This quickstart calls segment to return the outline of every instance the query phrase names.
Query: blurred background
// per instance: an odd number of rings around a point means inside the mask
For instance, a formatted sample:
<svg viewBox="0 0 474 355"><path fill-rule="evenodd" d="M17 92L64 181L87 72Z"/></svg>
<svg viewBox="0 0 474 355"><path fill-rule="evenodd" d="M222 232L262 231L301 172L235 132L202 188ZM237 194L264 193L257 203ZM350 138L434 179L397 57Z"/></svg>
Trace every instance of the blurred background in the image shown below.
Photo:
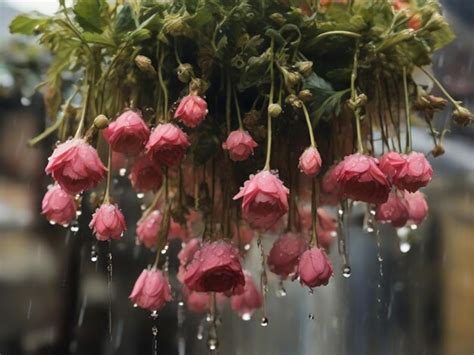
<svg viewBox="0 0 474 355"><path fill-rule="evenodd" d="M207 354L206 340L200 340L204 319L187 313L175 302L166 307L155 322L146 312L133 308L127 298L137 276L151 258L148 252L135 245L133 227L114 247L113 298L108 297L105 250L95 244L83 220L71 230L49 225L40 215L40 201L50 180L42 172L54 141L46 141L35 149L27 148L27 141L45 128L45 116L42 98L34 90L48 64L49 56L30 39L9 36L8 24L18 12L34 10L52 14L57 8L57 0L0 0L0 355L54 355L153 354L152 325L158 326L158 354ZM263 329L259 323L260 313L250 322L243 321L223 306L219 338L221 354L328 355L363 354L470 355L474 353L474 179L474 128L462 129L452 126L445 143L446 155L434 160L435 178L427 190L430 206L430 218L417 231L381 229L381 245L379 249L374 237L366 234L360 229L362 214L354 213L349 245L351 277L345 279L339 271L329 286L310 294L296 283L284 284L287 294L283 298L277 280L272 278L267 302L269 325ZM474 21L474 0L443 0L445 12L457 35L456 41L436 55L433 70L453 95L474 111ZM415 149L426 152L432 148L431 137L421 128L414 133ZM128 199L126 215L131 226L138 219L140 208ZM258 254L254 246L246 268L258 270ZM337 251L333 248L331 258L339 270ZM112 312L112 334L108 327L108 310ZM91 250L98 251L98 261L91 261ZM115 183L119 189L126 182L119 179ZM438 117L440 125L447 117L447 113ZM171 274L178 267L171 262Z"/></svg>

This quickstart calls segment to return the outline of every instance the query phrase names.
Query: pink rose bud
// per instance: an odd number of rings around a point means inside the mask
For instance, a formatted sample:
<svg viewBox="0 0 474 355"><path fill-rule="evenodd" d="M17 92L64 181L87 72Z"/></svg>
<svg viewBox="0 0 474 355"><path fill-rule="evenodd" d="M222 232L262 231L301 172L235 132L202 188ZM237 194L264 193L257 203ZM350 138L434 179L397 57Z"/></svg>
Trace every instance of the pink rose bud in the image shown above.
<svg viewBox="0 0 474 355"><path fill-rule="evenodd" d="M251 175L249 179L245 182L243 187L238 194L234 196L233 200L243 198L242 205L243 215L250 225L257 228L268 229L274 225L288 210L288 198L289 190L284 186L282 181L275 175L269 171L263 170L255 175Z"/></svg>
<svg viewBox="0 0 474 355"><path fill-rule="evenodd" d="M180 128L175 125L170 123L160 124L152 131L146 147L146 153L154 162L170 167L180 164L185 154L186 150L190 145L187 135Z"/></svg>
<svg viewBox="0 0 474 355"><path fill-rule="evenodd" d="M249 274L246 270L245 275L245 284L243 293L237 295L233 295L230 301L232 310L240 315L240 316L249 318L255 311L261 307L263 302L263 298L254 281L250 273Z"/></svg>
<svg viewBox="0 0 474 355"><path fill-rule="evenodd" d="M301 255L298 266L298 274L300 279L300 283L311 288L328 284L329 280L333 273L333 269L331 263L324 250L314 247L313 249L307 250Z"/></svg>
<svg viewBox="0 0 474 355"><path fill-rule="evenodd" d="M199 96L195 95L188 95L183 98L180 102L178 107L175 113L175 118L179 118L187 127L195 127L201 123L207 114L207 104L205 100Z"/></svg>
<svg viewBox="0 0 474 355"><path fill-rule="evenodd" d="M235 130L230 133L226 141L222 144L223 149L228 150L229 152L230 159L234 161L243 161L247 159L251 155L253 155L255 149L258 145L247 131L239 130Z"/></svg>
<svg viewBox="0 0 474 355"><path fill-rule="evenodd" d="M123 233L126 229L125 219L122 213L117 206L109 203L105 203L98 207L92 217L89 227L93 230L95 235L97 239L101 241L105 241L113 239L117 240L120 239Z"/></svg>
<svg viewBox="0 0 474 355"><path fill-rule="evenodd" d="M144 147L150 135L150 131L147 125L138 113L131 110L128 110L123 113L103 131L104 138L111 147L113 151L119 152L130 156L137 155Z"/></svg>
<svg viewBox="0 0 474 355"><path fill-rule="evenodd" d="M329 205L333 206L338 205L342 198L342 194L341 187L337 180L337 173L341 166L337 165L330 168L323 177L321 184L321 191L320 200L321 204Z"/></svg>
<svg viewBox="0 0 474 355"><path fill-rule="evenodd" d="M145 269L138 278L129 297L130 300L140 308L152 311L160 311L166 304L172 300L171 291L167 278L163 275L161 271L153 268L151 270Z"/></svg>
<svg viewBox="0 0 474 355"><path fill-rule="evenodd" d="M399 196L396 192L391 192L387 201L377 207L376 214L376 220L385 223L391 223L394 227L398 228L402 227L407 223L409 216L409 206L407 202L403 196Z"/></svg>
<svg viewBox="0 0 474 355"><path fill-rule="evenodd" d="M163 177L161 169L159 165L152 161L146 156L140 156L135 162L133 166L129 175L130 180L133 188L138 192L157 191L162 185L163 181Z"/></svg>
<svg viewBox="0 0 474 355"><path fill-rule="evenodd" d="M387 201L391 187L386 177L377 166L378 160L372 157L357 153L345 157L343 161L338 164L337 171L337 180L341 187L341 191L345 197L357 201L361 201L369 203L380 204Z"/></svg>
<svg viewBox="0 0 474 355"><path fill-rule="evenodd" d="M239 257L238 250L230 244L224 241L217 241L209 243L205 243L195 254L193 259L187 268L184 278L184 284L191 290L199 292L234 292L245 285L245 281Z"/></svg>
<svg viewBox="0 0 474 355"><path fill-rule="evenodd" d="M405 154L401 154L397 152L392 151L385 154L380 158L379 165L380 170L385 174L390 181L392 181L404 171L406 170L407 161Z"/></svg>
<svg viewBox="0 0 474 355"><path fill-rule="evenodd" d="M159 232L162 220L162 214L156 209L143 219L139 221L137 225L136 232L138 240L142 243L148 248L152 249L156 247L157 245L158 234Z"/></svg>
<svg viewBox="0 0 474 355"><path fill-rule="evenodd" d="M201 243L199 239L195 238L193 238L187 243L186 243L178 254L178 258L180 262L181 265L186 266L193 260L195 254L201 247Z"/></svg>
<svg viewBox="0 0 474 355"><path fill-rule="evenodd" d="M296 271L296 267L300 256L306 249L308 244L306 240L300 235L295 233L289 232L279 237L274 243L269 253L267 261L270 271L285 279Z"/></svg>
<svg viewBox="0 0 474 355"><path fill-rule="evenodd" d="M423 193L418 191L413 193L405 192L405 198L408 204L408 211L409 216L408 218L410 222L416 225L420 225L427 216L428 212L428 206L427 202Z"/></svg>
<svg viewBox="0 0 474 355"><path fill-rule="evenodd" d="M82 139L78 138L74 138L58 145L51 156L45 170L46 173L54 178L66 193L77 194L89 189L96 187L105 174L106 170L98 155L96 150Z"/></svg>
<svg viewBox="0 0 474 355"><path fill-rule="evenodd" d="M63 191L59 185L55 184L54 186L50 187L44 196L42 203L42 214L45 215L46 219L52 223L56 223L65 226L72 222L76 217L76 213L77 209L75 200L72 196Z"/></svg>
<svg viewBox="0 0 474 355"><path fill-rule="evenodd" d="M398 173L394 178L394 184L401 189L407 190L410 192L415 192L420 188L426 186L431 181L433 172L431 165L422 153L412 152L406 157L406 168Z"/></svg>
<svg viewBox="0 0 474 355"><path fill-rule="evenodd" d="M317 229L316 227L317 232L318 244L324 249L328 250L334 241L335 240L334 236L336 235L337 227L336 220L332 217L330 213L323 208L318 208L317 211Z"/></svg>
<svg viewBox="0 0 474 355"><path fill-rule="evenodd" d="M299 159L299 167L302 172L306 175L312 177L316 176L319 172L321 168L322 162L321 157L316 147L311 146L306 149L302 154Z"/></svg>

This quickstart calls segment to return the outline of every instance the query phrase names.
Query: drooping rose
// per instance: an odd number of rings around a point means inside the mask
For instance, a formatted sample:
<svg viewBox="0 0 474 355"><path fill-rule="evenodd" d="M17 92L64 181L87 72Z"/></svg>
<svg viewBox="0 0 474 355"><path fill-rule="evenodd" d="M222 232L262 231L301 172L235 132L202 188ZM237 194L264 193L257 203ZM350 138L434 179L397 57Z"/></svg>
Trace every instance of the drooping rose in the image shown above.
<svg viewBox="0 0 474 355"><path fill-rule="evenodd" d="M136 231L138 239L148 248L153 248L157 246L158 235L160 228L162 220L162 214L157 210L152 212L138 223Z"/></svg>
<svg viewBox="0 0 474 355"><path fill-rule="evenodd" d="M77 206L74 197L63 191L59 185L55 184L54 186L50 187L44 196L42 203L42 213L48 221L62 225L67 225L73 221L76 217Z"/></svg>
<svg viewBox="0 0 474 355"><path fill-rule="evenodd" d="M379 162L379 166L380 170L384 173L391 182L393 182L393 179L400 175L406 168L407 162L407 156L394 151L391 151L386 153L380 158Z"/></svg>
<svg viewBox="0 0 474 355"><path fill-rule="evenodd" d="M96 210L88 227L92 229L98 240L105 241L113 239L117 240L120 239L123 233L126 229L126 225L124 217L122 213L119 209L117 205L112 204L108 203L104 203L98 208Z"/></svg>
<svg viewBox="0 0 474 355"><path fill-rule="evenodd" d="M270 271L280 276L285 279L296 271L296 267L300 256L307 247L308 243L301 235L290 232L280 236L274 243L269 253L267 261Z"/></svg>
<svg viewBox="0 0 474 355"><path fill-rule="evenodd" d="M267 229L273 226L288 210L288 198L289 190L284 186L282 181L275 175L269 171L264 170L252 176L246 181L238 194L234 196L234 200L243 198L242 205L243 216L253 227Z"/></svg>
<svg viewBox="0 0 474 355"><path fill-rule="evenodd" d="M316 176L319 172L321 168L322 162L319 152L316 147L311 146L306 149L302 154L299 159L299 167L302 172L306 175L312 177Z"/></svg>
<svg viewBox="0 0 474 355"><path fill-rule="evenodd" d="M239 130L235 130L230 133L226 141L222 145L223 149L228 150L230 159L234 161L243 161L247 159L251 155L253 155L254 150L258 145L247 131Z"/></svg>
<svg viewBox="0 0 474 355"><path fill-rule="evenodd" d="M298 274L300 279L300 283L311 288L328 284L329 280L333 273L333 269L331 263L324 250L316 247L305 251L301 256L298 265Z"/></svg>
<svg viewBox="0 0 474 355"><path fill-rule="evenodd" d="M179 118L186 126L193 128L200 124L207 114L207 103L204 99L199 96L189 94L191 95L186 96L181 100L177 109L175 113L175 118Z"/></svg>
<svg viewBox="0 0 474 355"><path fill-rule="evenodd" d="M152 132L146 147L146 155L155 162L169 167L180 164L185 154L186 150L190 145L187 134L175 125L170 123L165 124L159 124Z"/></svg>
<svg viewBox="0 0 474 355"><path fill-rule="evenodd" d="M113 122L109 124L109 126L102 131L105 141L111 146L112 150L118 152L131 156L137 155L141 151L142 151L150 135L150 131L147 125L138 113L131 110L129 110L124 112Z"/></svg>
<svg viewBox="0 0 474 355"><path fill-rule="evenodd" d="M417 191L413 193L405 192L405 198L408 204L408 213L409 217L408 218L410 222L416 225L420 225L427 216L428 212L428 205L425 196L422 192Z"/></svg>
<svg viewBox="0 0 474 355"><path fill-rule="evenodd" d="M163 177L161 167L153 161L152 161L146 156L142 156L137 159L132 167L129 177L133 188L138 192L157 191L162 185L163 181Z"/></svg>
<svg viewBox="0 0 474 355"><path fill-rule="evenodd" d="M342 194L341 187L337 180L337 173L341 166L337 165L332 167L326 172L321 181L321 189L320 200L321 204L334 206L338 204L342 198Z"/></svg>
<svg viewBox="0 0 474 355"><path fill-rule="evenodd" d="M391 187L389 182L386 177L377 166L378 162L376 158L357 153L345 157L343 161L338 164L337 173L337 182L340 184L342 193L346 198L350 198L354 200L377 204L384 203L388 198Z"/></svg>
<svg viewBox="0 0 474 355"><path fill-rule="evenodd" d="M409 206L403 195L401 196L396 192L391 192L387 201L377 207L375 219L383 223L391 223L395 227L399 228L404 226L407 222L409 217Z"/></svg>
<svg viewBox="0 0 474 355"><path fill-rule="evenodd" d="M238 250L230 244L222 240L203 244L201 248L194 254L194 258L188 266L184 278L184 284L192 290L199 292L234 292L245 285L244 277L241 264L239 258Z"/></svg>
<svg viewBox="0 0 474 355"><path fill-rule="evenodd" d="M166 304L172 300L171 290L167 279L160 270L153 268L151 269L145 269L138 278L129 297L132 302L141 308L153 311L160 311Z"/></svg>
<svg viewBox="0 0 474 355"><path fill-rule="evenodd" d="M412 152L406 156L406 167L396 175L393 179L393 183L400 189L404 189L410 192L415 192L420 188L426 186L431 181L433 172L432 168L430 164L423 153Z"/></svg>
<svg viewBox="0 0 474 355"><path fill-rule="evenodd" d="M233 295L230 301L232 310L237 313L241 316L250 316L258 309L262 306L263 299L262 295L255 284L254 280L249 272L245 271L244 273L245 277L245 284L243 293L237 295Z"/></svg>
<svg viewBox="0 0 474 355"><path fill-rule="evenodd" d="M180 262L181 265L186 266L193 260L195 253L199 250L201 246L201 241L197 238L193 238L187 243L186 243L178 254L178 258Z"/></svg>
<svg viewBox="0 0 474 355"><path fill-rule="evenodd" d="M74 138L58 145L51 156L45 170L46 173L54 178L66 193L76 194L95 187L105 175L106 169L99 157L96 150L82 139L78 138Z"/></svg>

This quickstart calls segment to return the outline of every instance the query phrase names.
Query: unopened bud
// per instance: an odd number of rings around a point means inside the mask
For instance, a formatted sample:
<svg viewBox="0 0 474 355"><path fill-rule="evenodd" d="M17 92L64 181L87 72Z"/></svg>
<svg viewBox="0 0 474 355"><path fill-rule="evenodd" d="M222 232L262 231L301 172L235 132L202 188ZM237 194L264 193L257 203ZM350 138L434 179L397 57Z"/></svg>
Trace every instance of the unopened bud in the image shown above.
<svg viewBox="0 0 474 355"><path fill-rule="evenodd" d="M101 114L94 119L93 123L95 128L101 130L107 128L109 124L109 120L108 119L105 115Z"/></svg>
<svg viewBox="0 0 474 355"><path fill-rule="evenodd" d="M299 73L304 77L308 77L312 72L313 62L311 61L303 61L295 63L295 66Z"/></svg>
<svg viewBox="0 0 474 355"><path fill-rule="evenodd" d="M298 98L303 101L305 102L311 99L312 98L312 94L310 90L306 89L302 90L298 93Z"/></svg>
<svg viewBox="0 0 474 355"><path fill-rule="evenodd" d="M439 144L437 144L432 150L431 152L434 157L437 157L443 155L445 152L445 150L443 146Z"/></svg>
<svg viewBox="0 0 474 355"><path fill-rule="evenodd" d="M474 120L474 115L467 109L461 106L458 106L453 112L452 116L454 121L461 126L465 127L472 123Z"/></svg>
<svg viewBox="0 0 474 355"><path fill-rule="evenodd" d="M300 109L303 107L303 102L295 95L291 94L286 98L286 102L291 105L291 106L295 108Z"/></svg>
<svg viewBox="0 0 474 355"><path fill-rule="evenodd" d="M285 71L284 73L285 85L286 85L288 89L290 89L294 87L300 83L301 79L302 79L300 74L296 72Z"/></svg>
<svg viewBox="0 0 474 355"><path fill-rule="evenodd" d="M137 55L134 60L138 68L143 72L147 73L156 74L156 71L152 64L151 59L145 56L141 55Z"/></svg>
<svg viewBox="0 0 474 355"><path fill-rule="evenodd" d="M285 24L286 22L286 18L280 13L274 13L270 15L270 19L276 23L276 24L281 25Z"/></svg>
<svg viewBox="0 0 474 355"><path fill-rule="evenodd" d="M191 64L187 63L183 63L178 66L177 71L177 76L180 81L184 83L188 83L194 76L193 68Z"/></svg>
<svg viewBox="0 0 474 355"><path fill-rule="evenodd" d="M268 112L272 118L276 118L276 117L280 116L281 112L282 112L282 108L279 104L275 103L273 103L268 106Z"/></svg>

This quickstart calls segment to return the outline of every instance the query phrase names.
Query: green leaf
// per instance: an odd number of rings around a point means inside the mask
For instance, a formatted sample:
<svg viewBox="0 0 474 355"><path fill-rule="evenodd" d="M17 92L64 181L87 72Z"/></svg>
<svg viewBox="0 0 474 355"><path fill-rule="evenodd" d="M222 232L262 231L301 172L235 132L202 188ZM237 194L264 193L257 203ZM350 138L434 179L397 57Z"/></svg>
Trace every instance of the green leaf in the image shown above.
<svg viewBox="0 0 474 355"><path fill-rule="evenodd" d="M115 27L115 31L118 33L129 31L136 29L135 21L132 7L130 4L126 3L122 8L118 14L116 20Z"/></svg>
<svg viewBox="0 0 474 355"><path fill-rule="evenodd" d="M21 14L14 18L10 24L9 28L11 33L14 33L28 35L33 35L38 27L39 26L41 27L49 22L49 18L40 14L35 12L30 14Z"/></svg>
<svg viewBox="0 0 474 355"><path fill-rule="evenodd" d="M85 31L94 32L102 32L105 25L105 19L108 5L105 0L77 0L74 5L73 10L76 20L79 24Z"/></svg>
<svg viewBox="0 0 474 355"><path fill-rule="evenodd" d="M83 36L86 41L90 43L102 45L111 47L115 47L116 45L114 41L106 35L104 34L95 33L91 32L84 32Z"/></svg>

